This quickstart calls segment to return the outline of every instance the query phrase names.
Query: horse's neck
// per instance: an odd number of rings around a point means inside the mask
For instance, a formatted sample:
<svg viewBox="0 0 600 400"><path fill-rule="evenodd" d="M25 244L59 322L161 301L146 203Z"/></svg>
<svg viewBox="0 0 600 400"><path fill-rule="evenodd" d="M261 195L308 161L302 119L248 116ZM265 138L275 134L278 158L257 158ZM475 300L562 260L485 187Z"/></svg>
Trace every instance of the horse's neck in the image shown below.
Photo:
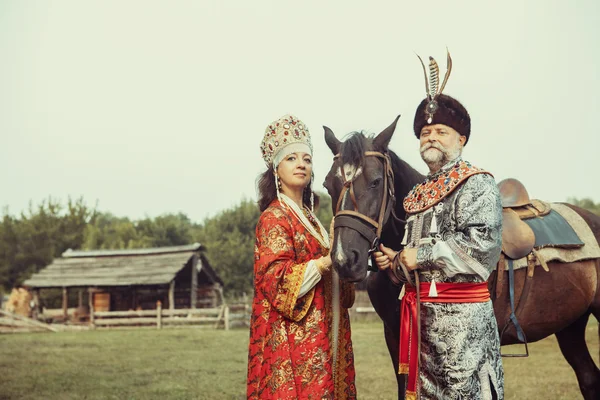
<svg viewBox="0 0 600 400"><path fill-rule="evenodd" d="M403 201L413 187L417 184L422 182L425 177L407 163L398 157L395 153L391 152L392 166L394 175L395 197L395 214L399 219L406 220L406 213L403 206ZM396 230L389 226L383 231L381 240L385 244L397 248L401 241L404 233L404 224L399 224L396 222L392 222L396 224ZM389 218L390 223L394 218Z"/></svg>
<svg viewBox="0 0 600 400"><path fill-rule="evenodd" d="M396 200L395 210L399 218L405 219L406 214L403 207L403 201L404 199L416 184L423 182L425 176L420 173L407 163L392 152L392 167L394 174L394 180Z"/></svg>

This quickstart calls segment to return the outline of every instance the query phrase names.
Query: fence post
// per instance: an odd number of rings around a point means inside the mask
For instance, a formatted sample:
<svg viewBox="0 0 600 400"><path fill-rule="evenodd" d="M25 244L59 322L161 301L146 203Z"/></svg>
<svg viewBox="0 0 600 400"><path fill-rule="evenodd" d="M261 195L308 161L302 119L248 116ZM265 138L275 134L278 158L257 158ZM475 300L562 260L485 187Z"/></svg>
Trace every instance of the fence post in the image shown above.
<svg viewBox="0 0 600 400"><path fill-rule="evenodd" d="M224 311L224 322L225 330L228 331L229 329L229 308L226 304Z"/></svg>
<svg viewBox="0 0 600 400"><path fill-rule="evenodd" d="M217 319L215 324L214 329L218 329L220 324L221 319L223 318L225 306L224 305L219 308L219 311L217 315Z"/></svg>
<svg viewBox="0 0 600 400"><path fill-rule="evenodd" d="M172 312L175 308L175 294L174 296L175 288L175 279L174 279L170 282L168 295L169 299L169 309L170 313L169 316L171 317L173 316Z"/></svg>
<svg viewBox="0 0 600 400"><path fill-rule="evenodd" d="M162 327L162 304L160 300L158 300L157 303L157 329L161 329Z"/></svg>
<svg viewBox="0 0 600 400"><path fill-rule="evenodd" d="M91 329L95 329L94 307L93 298L94 300L94 291L90 288L88 289L89 303L89 308L90 318L89 320Z"/></svg>
<svg viewBox="0 0 600 400"><path fill-rule="evenodd" d="M66 323L68 319L68 291L67 287L63 287L62 290L62 305L64 322Z"/></svg>

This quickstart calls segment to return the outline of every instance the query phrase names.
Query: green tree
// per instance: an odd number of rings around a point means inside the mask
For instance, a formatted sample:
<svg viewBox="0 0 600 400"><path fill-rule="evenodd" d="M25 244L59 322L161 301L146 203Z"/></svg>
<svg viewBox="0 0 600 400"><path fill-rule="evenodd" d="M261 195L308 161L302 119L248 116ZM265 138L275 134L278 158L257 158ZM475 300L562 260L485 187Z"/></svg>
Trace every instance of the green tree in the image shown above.
<svg viewBox="0 0 600 400"><path fill-rule="evenodd" d="M139 236L134 223L127 218L119 218L109 213L99 213L96 217L94 222L87 225L85 232L85 239L82 248L86 250L103 249L122 249L133 248L138 241Z"/></svg>
<svg viewBox="0 0 600 400"><path fill-rule="evenodd" d="M183 245L193 243L193 231L196 227L190 220L188 216L182 213L174 214L166 214L153 218L147 217L138 221L132 221L127 218L120 218L108 213L99 213L96 217L94 223L88 224L85 231L85 239L82 248L87 250L98 249L119 249L142 248Z"/></svg>
<svg viewBox="0 0 600 400"><path fill-rule="evenodd" d="M193 240L191 232L192 224L189 218L182 212L177 214L164 214L153 219L147 218L136 223L136 230L138 234L138 238L135 247L157 247L183 245L193 243Z"/></svg>
<svg viewBox="0 0 600 400"><path fill-rule="evenodd" d="M320 203L318 208L316 212L317 217L323 225L328 232L329 228L333 216L331 202L331 197L327 193L323 192L316 192L319 196Z"/></svg>
<svg viewBox="0 0 600 400"><path fill-rule="evenodd" d="M255 229L260 213L256 203L247 199L243 199L240 204L230 209L223 211L214 217L206 219L203 225L195 234L195 239L207 248L207 257L213 267L225 283L225 288L228 294L240 294L244 292L248 293L252 291L253 267L254 263L253 259L255 239Z"/></svg>
<svg viewBox="0 0 600 400"><path fill-rule="evenodd" d="M1 224L0 225L0 285L7 291L9 291L19 279L19 273L18 269L13 267L16 263L19 251L19 237L17 223L16 219L8 214L8 210L5 209Z"/></svg>
<svg viewBox="0 0 600 400"><path fill-rule="evenodd" d="M96 211L88 207L82 199L75 200L69 199L65 208L57 201L50 198L36 207L30 205L29 210L18 217L11 216L5 208L0 229L0 283L7 290L17 285L51 262L53 258L58 256L69 248L81 248L84 240L86 225L95 219Z"/></svg>
<svg viewBox="0 0 600 400"><path fill-rule="evenodd" d="M572 204L585 209L596 214L600 216L600 203L596 203L592 200L589 198L578 199L574 198L569 198L567 201Z"/></svg>

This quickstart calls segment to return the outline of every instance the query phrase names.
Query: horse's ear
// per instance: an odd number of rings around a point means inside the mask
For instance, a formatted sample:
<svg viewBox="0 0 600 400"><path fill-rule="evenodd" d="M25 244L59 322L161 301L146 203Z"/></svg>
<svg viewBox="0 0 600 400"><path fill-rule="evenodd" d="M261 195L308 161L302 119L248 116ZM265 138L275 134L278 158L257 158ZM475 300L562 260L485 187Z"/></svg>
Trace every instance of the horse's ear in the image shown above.
<svg viewBox="0 0 600 400"><path fill-rule="evenodd" d="M340 149L341 143L335 136L335 135L331 129L326 126L323 126L325 133L325 140L328 146L331 150L334 155L338 154Z"/></svg>
<svg viewBox="0 0 600 400"><path fill-rule="evenodd" d="M396 125L400 116L399 114L392 124L380 133L374 140L373 144L376 149L383 151L387 150L390 141L395 131Z"/></svg>

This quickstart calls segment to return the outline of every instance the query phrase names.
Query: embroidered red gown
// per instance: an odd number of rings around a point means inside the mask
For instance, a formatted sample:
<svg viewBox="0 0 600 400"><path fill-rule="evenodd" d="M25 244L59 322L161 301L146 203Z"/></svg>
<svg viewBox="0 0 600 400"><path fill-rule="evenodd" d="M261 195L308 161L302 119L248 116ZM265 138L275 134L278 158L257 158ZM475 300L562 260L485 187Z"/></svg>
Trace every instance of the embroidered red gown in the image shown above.
<svg viewBox="0 0 600 400"><path fill-rule="evenodd" d="M348 309L354 303L354 288L352 284L342 282L331 272L324 275L319 282L302 297L298 298L306 267L309 261L328 254L328 249L323 247L290 210L276 200L262 213L256 228L254 279L255 288L250 329L247 393L248 399L356 399L354 363ZM334 301L333 292L339 292L339 301ZM337 334L333 331L337 325ZM334 353L337 359L333 363Z"/></svg>

